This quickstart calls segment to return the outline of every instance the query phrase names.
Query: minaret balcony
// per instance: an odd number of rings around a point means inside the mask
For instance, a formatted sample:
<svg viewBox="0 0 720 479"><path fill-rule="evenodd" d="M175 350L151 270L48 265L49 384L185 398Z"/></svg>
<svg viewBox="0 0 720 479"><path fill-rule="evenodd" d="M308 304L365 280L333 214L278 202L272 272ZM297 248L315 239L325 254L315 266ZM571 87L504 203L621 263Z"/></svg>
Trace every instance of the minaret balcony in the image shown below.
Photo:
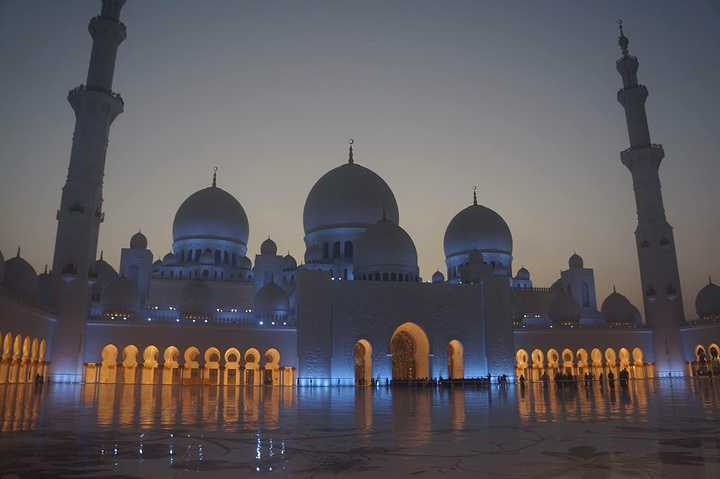
<svg viewBox="0 0 720 479"><path fill-rule="evenodd" d="M662 144L655 144L649 143L644 145L637 145L626 149L621 152L621 157L626 155L632 152L648 148L660 150L664 157L664 152Z"/></svg>
<svg viewBox="0 0 720 479"><path fill-rule="evenodd" d="M103 93L119 101L124 108L124 101L121 95L112 91L103 88L86 85L81 84L77 87L69 91L68 96L68 100L71 100L71 98L80 92L88 91L97 92Z"/></svg>
<svg viewBox="0 0 720 479"><path fill-rule="evenodd" d="M77 268L71 262L69 264L61 268L61 276L62 280L68 283L76 279L78 273Z"/></svg>

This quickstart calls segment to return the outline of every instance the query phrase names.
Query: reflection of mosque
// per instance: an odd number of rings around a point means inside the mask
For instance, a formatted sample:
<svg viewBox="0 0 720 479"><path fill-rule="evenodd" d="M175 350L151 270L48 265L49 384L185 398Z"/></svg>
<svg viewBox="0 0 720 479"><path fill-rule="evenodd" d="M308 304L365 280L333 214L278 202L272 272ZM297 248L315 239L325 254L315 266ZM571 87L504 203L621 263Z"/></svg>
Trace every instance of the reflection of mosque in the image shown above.
<svg viewBox="0 0 720 479"><path fill-rule="evenodd" d="M448 222L444 237L445 269L424 283L419 273L417 251L410 235L400 226L398 205L391 188L378 174L356 163L351 144L347 161L320 177L307 196L303 214L305 250L301 264L291 255L280 255L273 239L264 240L253 262L248 254L249 222L242 204L213 178L211 185L190 195L179 207L174 218L172 250L156 261L145 236L138 231L122 251L118 271L97 254L99 229L105 219L102 209L102 182L110 124L124 109L123 99L112 91L115 56L127 32L119 17L124 0L103 0L101 14L89 22L93 43L87 85L70 91L68 98L77 116L68 176L57 215L58 227L52 270L39 275L20 255L5 261L0 254L0 319L4 335L0 383L29 381L37 373L52 375L52 380L123 384L290 385L368 384L375 379L461 378L514 373L535 381L545 373L596 374L627 370L636 378L718 371L720 287L711 282L696 295L697 318L685 319L672 229L665 219L658 170L664 151L650 140L644 105L648 89L637 82L638 59L628 53L628 39L620 32L621 57L616 64L624 85L616 97L625 109L631 147L620 155L633 176L638 212L637 244L642 284L644 315L623 295L614 291L599 306L593 271L574 253L557 281L547 288L533 285L529 270L521 266L513 276L513 240L510 228L498 213L478 203L478 196Z"/></svg>

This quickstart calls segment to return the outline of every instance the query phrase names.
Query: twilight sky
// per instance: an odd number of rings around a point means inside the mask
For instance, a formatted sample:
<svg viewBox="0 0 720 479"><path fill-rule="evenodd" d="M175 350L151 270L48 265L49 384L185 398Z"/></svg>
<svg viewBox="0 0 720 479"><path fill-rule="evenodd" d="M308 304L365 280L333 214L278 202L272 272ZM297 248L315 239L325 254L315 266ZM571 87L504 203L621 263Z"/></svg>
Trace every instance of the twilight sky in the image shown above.
<svg viewBox="0 0 720 479"><path fill-rule="evenodd" d="M628 146L623 110L614 97L622 82L614 66L619 57L617 19L622 17L632 53L640 58L639 80L650 88L647 106L652 140L663 144L667 155L660 170L666 211L675 233L687 317L695 317L694 298L711 273L720 283L720 196L717 189L720 176L720 54L720 0L619 2L339 1L128 1L121 15L129 34L119 51L113 89L124 96L126 108L111 128L104 187L106 220L101 228L99 248L116 268L132 233L142 229L156 258L170 251L173 216L185 197L210 184L213 166L219 166L218 184L243 204L250 221L249 255L253 260L261 242L270 234L283 254L289 250L299 261L304 256L302 210L307 192L324 173L347 160L347 138L355 138L355 161L383 176L398 200L401 225L416 241L423 278L444 267L442 239L449 220L472 201L472 185L478 185L478 201L498 212L508 222L514 238L514 272L524 264L536 286L550 286L575 250L595 272L599 305L614 287L643 309L634 238L636 215L630 174L620 162L619 152ZM85 82L91 46L87 23L100 9L100 1L0 0L0 249L7 259L18 247L39 273L52 259L57 209L69 159L75 117L66 99L68 89Z"/></svg>

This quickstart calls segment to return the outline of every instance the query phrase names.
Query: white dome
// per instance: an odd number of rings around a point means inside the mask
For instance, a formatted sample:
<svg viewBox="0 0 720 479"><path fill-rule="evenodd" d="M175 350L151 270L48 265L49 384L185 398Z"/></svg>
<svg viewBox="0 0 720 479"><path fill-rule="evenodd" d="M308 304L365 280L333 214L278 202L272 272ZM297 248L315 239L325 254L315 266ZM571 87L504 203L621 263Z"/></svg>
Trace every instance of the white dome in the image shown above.
<svg viewBox="0 0 720 479"><path fill-rule="evenodd" d="M576 253L574 253L569 259L568 263L570 268L582 268L584 267L584 263L583 258Z"/></svg>
<svg viewBox="0 0 720 479"><path fill-rule="evenodd" d="M629 325L635 323L635 308L627 298L623 295L614 291L603 302L601 306L601 313L603 318L608 324L617 325Z"/></svg>
<svg viewBox="0 0 720 479"><path fill-rule="evenodd" d="M305 234L327 229L346 227L368 227L374 224L380 216L381 210L385 207L388 220L398 225L399 219L397 203L392 191L383 179L371 170L354 163L347 163L328 172L317 181L309 193L304 206L303 221Z"/></svg>
<svg viewBox="0 0 720 479"><path fill-rule="evenodd" d="M209 319L213 317L217 309L215 295L209 286L199 279L195 279L185 286L180 293L178 308L180 316L184 318L201 319Z"/></svg>
<svg viewBox="0 0 720 479"><path fill-rule="evenodd" d="M530 280L530 275L529 271L525 268L521 267L517 272L515 279L522 280Z"/></svg>
<svg viewBox="0 0 720 479"><path fill-rule="evenodd" d="M360 235L357 244L354 260L354 273L370 272L378 268L386 267L392 269L396 267L401 267L404 274L408 268L417 273L417 263L418 259L416 248L411 238L405 230L391 221L385 219L377 222Z"/></svg>
<svg viewBox="0 0 720 479"><path fill-rule="evenodd" d="M277 255L277 245L269 236L261 245L260 251L261 255L268 255L273 256Z"/></svg>
<svg viewBox="0 0 720 479"><path fill-rule="evenodd" d="M177 259L176 255L171 252L164 256L162 261L163 265L168 266L172 266L177 265Z"/></svg>
<svg viewBox="0 0 720 479"><path fill-rule="evenodd" d="M154 262L153 263L153 271L156 271L160 269L163 265L163 261L159 259Z"/></svg>
<svg viewBox="0 0 720 479"><path fill-rule="evenodd" d="M297 263L294 257L289 254L282 258L282 267L283 271L287 271L296 270L297 268Z"/></svg>
<svg viewBox="0 0 720 479"><path fill-rule="evenodd" d="M445 280L443 273L438 270L433 274L432 279L432 283L443 283Z"/></svg>
<svg viewBox="0 0 720 479"><path fill-rule="evenodd" d="M196 192L185 200L176 213L173 225L173 237L175 242L183 240L198 239L224 240L246 246L249 234L248 220L242 205L230 194L214 185Z"/></svg>
<svg viewBox="0 0 720 479"><path fill-rule="evenodd" d="M105 289L103 294L102 309L104 314L132 315L139 312L141 304L141 299L140 294L135 284L129 279L123 276L119 276L110 282Z"/></svg>
<svg viewBox="0 0 720 479"><path fill-rule="evenodd" d="M21 257L19 249L17 256L5 261L5 272L3 282L4 286L13 293L25 296L36 297L38 280L37 274L33 267Z"/></svg>
<svg viewBox="0 0 720 479"><path fill-rule="evenodd" d="M238 261L238 266L240 269L251 270L252 268L252 264L250 259L246 256L241 256Z"/></svg>
<svg viewBox="0 0 720 479"><path fill-rule="evenodd" d="M320 247L316 245L311 245L306 251L304 256L306 264L320 262L322 259L322 253Z"/></svg>
<svg viewBox="0 0 720 479"><path fill-rule="evenodd" d="M95 261L92 268L97 275L99 281L106 281L108 282L116 278L118 274L114 268L108 263L103 259L101 254L101 258Z"/></svg>
<svg viewBox="0 0 720 479"><path fill-rule="evenodd" d="M710 280L708 285L702 288L697 295L695 303L697 313L700 318L714 318L720 316L720 286L713 284L711 280Z"/></svg>
<svg viewBox="0 0 720 479"><path fill-rule="evenodd" d="M578 324L581 318L582 312L578 303L572 295L563 291L556 294L551 301L549 309L549 316L554 324L569 325Z"/></svg>
<svg viewBox="0 0 720 479"><path fill-rule="evenodd" d="M462 254L468 254L475 248L483 253L498 253L511 255L513 246L512 236L509 227L500 215L488 208L477 204L473 204L459 212L450 222L446 230L444 238L444 250L446 258Z"/></svg>
<svg viewBox="0 0 720 479"><path fill-rule="evenodd" d="M253 309L254 312L258 314L271 313L286 313L290 312L290 303L288 295L282 287L273 282L270 282L261 288L256 294Z"/></svg>

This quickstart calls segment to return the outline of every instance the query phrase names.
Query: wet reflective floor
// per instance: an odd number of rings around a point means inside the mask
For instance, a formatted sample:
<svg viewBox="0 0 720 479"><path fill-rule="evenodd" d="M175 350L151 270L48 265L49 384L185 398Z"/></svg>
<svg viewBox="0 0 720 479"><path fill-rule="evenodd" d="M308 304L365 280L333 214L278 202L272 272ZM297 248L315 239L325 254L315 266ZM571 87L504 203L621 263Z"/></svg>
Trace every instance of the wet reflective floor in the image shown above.
<svg viewBox="0 0 720 479"><path fill-rule="evenodd" d="M78 385L0 385L0 477L235 477L254 476L287 477L520 477L720 477L720 382L706 379L631 382L630 390L587 389L557 391L538 385L444 390L365 388L228 388L209 386Z"/></svg>

